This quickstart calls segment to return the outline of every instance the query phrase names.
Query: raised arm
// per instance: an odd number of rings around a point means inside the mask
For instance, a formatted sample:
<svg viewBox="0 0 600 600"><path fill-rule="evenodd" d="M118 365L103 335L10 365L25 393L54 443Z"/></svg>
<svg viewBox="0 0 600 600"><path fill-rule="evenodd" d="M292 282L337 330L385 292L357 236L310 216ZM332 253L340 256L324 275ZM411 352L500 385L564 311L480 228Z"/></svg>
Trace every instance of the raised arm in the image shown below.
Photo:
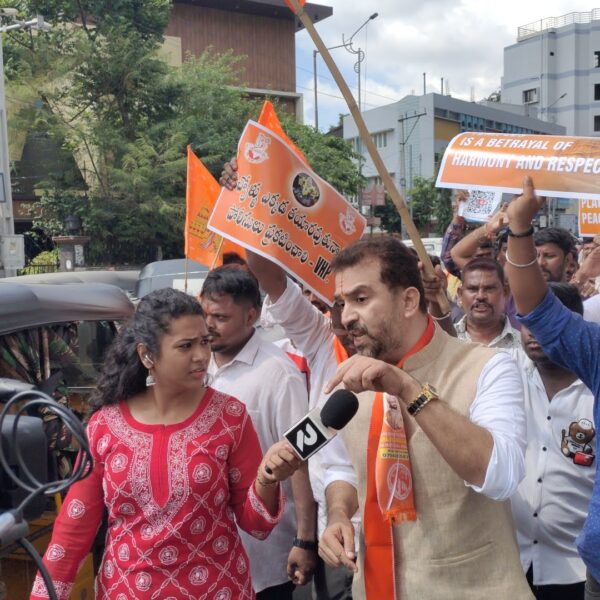
<svg viewBox="0 0 600 600"><path fill-rule="evenodd" d="M510 231L508 239L506 270L512 294L514 298L518 313L522 315L528 314L541 303L547 291L547 284L537 263L537 253L533 239L532 219L544 203L544 199L537 197L531 177L525 177L523 184L523 194L509 204L507 213L510 224Z"/></svg>
<svg viewBox="0 0 600 600"><path fill-rule="evenodd" d="M458 190L452 201L453 218L445 232L442 243L441 259L448 271L453 275L460 278L460 269L458 269L451 257L451 252L454 247L462 238L464 234L465 224L464 218L459 215L459 210L460 202L465 201L469 193L463 190Z"/></svg>
<svg viewBox="0 0 600 600"><path fill-rule="evenodd" d="M246 258L249 267L257 279L261 288L268 294L272 302L276 302L286 289L286 275L283 269L273 262L248 250ZM220 184L230 190L234 189L237 183L237 160L234 156L229 162L224 165L220 180Z"/></svg>
<svg viewBox="0 0 600 600"><path fill-rule="evenodd" d="M457 268L462 269L474 256L482 240L493 237L497 233L506 225L508 221L506 213L507 206L505 203L497 213L492 216L489 222L471 232L456 244L451 251L451 256Z"/></svg>

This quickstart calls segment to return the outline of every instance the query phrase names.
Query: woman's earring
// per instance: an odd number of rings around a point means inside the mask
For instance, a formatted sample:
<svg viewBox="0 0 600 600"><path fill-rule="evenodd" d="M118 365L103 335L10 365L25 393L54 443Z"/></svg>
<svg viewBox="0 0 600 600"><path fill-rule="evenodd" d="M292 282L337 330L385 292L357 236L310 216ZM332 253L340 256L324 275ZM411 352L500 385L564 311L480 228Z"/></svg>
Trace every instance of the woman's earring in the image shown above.
<svg viewBox="0 0 600 600"><path fill-rule="evenodd" d="M156 381L153 375L149 372L146 378L145 385L146 383L146 387L150 387L155 385L156 383Z"/></svg>
<svg viewBox="0 0 600 600"><path fill-rule="evenodd" d="M212 382L212 378L210 374L208 373L206 373L203 380L203 387L208 387L210 386Z"/></svg>

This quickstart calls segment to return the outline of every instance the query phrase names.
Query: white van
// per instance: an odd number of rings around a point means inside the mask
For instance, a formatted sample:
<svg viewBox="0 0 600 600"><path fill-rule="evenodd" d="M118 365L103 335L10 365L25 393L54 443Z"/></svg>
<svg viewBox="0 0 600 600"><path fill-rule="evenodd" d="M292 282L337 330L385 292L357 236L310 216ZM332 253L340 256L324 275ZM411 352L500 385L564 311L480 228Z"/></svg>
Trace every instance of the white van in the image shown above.
<svg viewBox="0 0 600 600"><path fill-rule="evenodd" d="M421 238L424 246L428 254L436 256L441 257L443 237L428 237L426 238ZM414 247L413 243L410 239L402 240L407 247Z"/></svg>

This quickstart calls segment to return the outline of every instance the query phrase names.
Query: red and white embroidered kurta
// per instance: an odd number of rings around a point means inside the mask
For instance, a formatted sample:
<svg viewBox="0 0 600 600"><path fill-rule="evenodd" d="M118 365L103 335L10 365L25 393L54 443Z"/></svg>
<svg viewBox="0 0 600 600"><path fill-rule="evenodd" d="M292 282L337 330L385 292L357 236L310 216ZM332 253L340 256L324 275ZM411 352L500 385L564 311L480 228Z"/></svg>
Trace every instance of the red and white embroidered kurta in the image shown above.
<svg viewBox="0 0 600 600"><path fill-rule="evenodd" d="M182 423L171 425L144 425L134 420L125 402L103 408L91 417L87 431L95 465L91 475L71 487L55 524L52 539L44 558L60 600L67 600L79 566L89 551L106 506L108 513L108 529L104 556L96 582L96 600L166 600L201 599L228 600L254 598L247 558L235 525L263 540L279 520L283 506L283 495L279 502L279 515L271 515L255 492L253 483L262 455L257 437L244 405L230 396L209 389L196 411ZM49 598L42 577L37 574L31 599Z"/></svg>

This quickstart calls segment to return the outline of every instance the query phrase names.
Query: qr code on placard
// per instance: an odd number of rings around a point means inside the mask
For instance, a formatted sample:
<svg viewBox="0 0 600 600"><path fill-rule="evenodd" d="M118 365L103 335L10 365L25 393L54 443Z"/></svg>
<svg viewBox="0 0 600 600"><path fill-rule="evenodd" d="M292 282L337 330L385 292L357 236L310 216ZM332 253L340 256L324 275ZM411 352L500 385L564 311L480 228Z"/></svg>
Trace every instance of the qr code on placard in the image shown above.
<svg viewBox="0 0 600 600"><path fill-rule="evenodd" d="M468 199L464 204L462 212L462 216L469 221L477 221L486 222L496 209L501 200L502 196L501 192L489 191L471 190Z"/></svg>

